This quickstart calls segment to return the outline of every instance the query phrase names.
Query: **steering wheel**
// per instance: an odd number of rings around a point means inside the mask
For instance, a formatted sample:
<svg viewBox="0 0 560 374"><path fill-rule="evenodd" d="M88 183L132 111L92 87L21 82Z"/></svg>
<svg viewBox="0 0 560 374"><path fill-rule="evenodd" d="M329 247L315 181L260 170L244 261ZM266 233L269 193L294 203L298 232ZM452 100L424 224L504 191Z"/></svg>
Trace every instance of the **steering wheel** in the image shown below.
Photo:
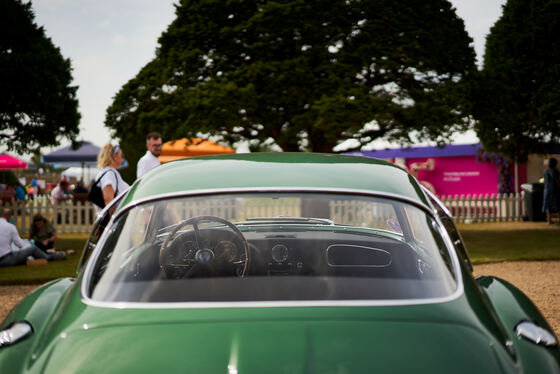
<svg viewBox="0 0 560 374"><path fill-rule="evenodd" d="M159 255L159 261L160 267L168 278L174 278L173 275L177 273L177 268L182 268L185 273L181 278L188 278L196 274L199 269L203 268L207 269L215 265L216 261L214 253L211 248L202 248L203 244L199 227L200 222L217 222L225 225L229 227L237 238L241 241L244 253L239 261L233 262L240 270L242 265L242 271L238 271L238 276L243 277L247 271L249 260L249 246L247 241L242 233L234 224L227 220L216 216L200 216L187 219L177 224L166 238L162 244ZM195 253L193 258L182 258L179 264L175 262L171 246L172 238L179 230L188 225L193 225L194 241L194 251Z"/></svg>

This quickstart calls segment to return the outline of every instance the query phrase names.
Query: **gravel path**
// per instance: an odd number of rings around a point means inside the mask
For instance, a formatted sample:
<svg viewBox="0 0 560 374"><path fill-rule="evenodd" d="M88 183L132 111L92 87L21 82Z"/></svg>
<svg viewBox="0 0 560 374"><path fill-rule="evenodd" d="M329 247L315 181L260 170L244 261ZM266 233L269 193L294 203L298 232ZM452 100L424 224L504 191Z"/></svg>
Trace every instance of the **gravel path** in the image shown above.
<svg viewBox="0 0 560 374"><path fill-rule="evenodd" d="M20 300L24 296L30 292L38 286L32 285L27 285L23 286L0 286L0 321L3 321L9 312Z"/></svg>
<svg viewBox="0 0 560 374"><path fill-rule="evenodd" d="M555 331L557 336L560 336L560 261L555 261L529 262L521 261L519 262L508 262L476 265L474 271L475 275L492 275L506 280L520 288L538 307L543 314L547 319ZM0 286L0 321L3 321L13 306L25 295L34 289L37 286Z"/></svg>
<svg viewBox="0 0 560 374"><path fill-rule="evenodd" d="M560 261L520 261L518 262L507 262L477 265L474 268L475 275L492 275L508 281L524 292L537 306L554 330L557 336L560 336Z"/></svg>

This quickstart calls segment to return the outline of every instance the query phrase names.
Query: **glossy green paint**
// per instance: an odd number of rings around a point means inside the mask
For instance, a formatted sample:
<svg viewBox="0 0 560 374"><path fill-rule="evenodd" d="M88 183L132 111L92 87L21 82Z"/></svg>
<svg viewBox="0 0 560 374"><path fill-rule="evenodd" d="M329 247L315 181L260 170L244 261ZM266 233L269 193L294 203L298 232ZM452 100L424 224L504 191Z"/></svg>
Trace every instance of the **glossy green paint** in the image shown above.
<svg viewBox="0 0 560 374"><path fill-rule="evenodd" d="M533 373L560 373L560 347L545 347L536 345L514 334L515 328L520 321L531 321L554 334L553 330L544 317L532 302L521 291L511 284L501 279L488 276L482 276L475 279L488 296L492 303L495 310L507 331L512 332L512 338L515 342L520 360L523 364L525 371ZM554 364L556 364L556 370L553 370Z"/></svg>
<svg viewBox="0 0 560 374"><path fill-rule="evenodd" d="M513 328L520 320L532 320L543 326L547 325L532 303L511 285L491 277L473 279L465 264L460 264L464 292L455 299L438 303L414 305L300 307L136 309L106 308L86 304L81 294L82 273L76 281L66 279L46 285L26 298L12 311L3 325L19 320L29 320L36 331L32 337L13 346L0 349L0 373L121 373L125 372L144 373L363 373L367 372L398 373L556 373L560 371L560 353L558 349L534 345L516 337ZM227 189L254 187L330 188L359 190L396 195L425 205L424 197L415 179L398 168L377 160L346 156L279 153L207 157L175 162L157 168L135 183L124 204L156 195L172 194L190 190Z"/></svg>
<svg viewBox="0 0 560 374"><path fill-rule="evenodd" d="M8 314L1 326L5 326L7 323L19 320L24 317L36 327L41 328L49 317L61 299L62 295L74 284L74 280L70 278L63 278L45 284L31 292Z"/></svg>
<svg viewBox="0 0 560 374"><path fill-rule="evenodd" d="M498 279L491 282L488 302L479 296L482 290L471 277L465 281L465 293L457 299L442 303L403 306L223 308L141 309L102 308L85 304L79 292L81 279L75 283L67 280L46 286L26 299L9 316L10 320L31 320L36 330L34 335L25 342L0 350L0 371L12 373L54 373L69 372L92 373L106 372L227 373L228 365L239 373L355 373L372 372L409 373L412 367L415 373L504 373L541 372L554 373L558 365L558 349L536 346L515 337L509 326L500 322L491 304L509 298L503 309L514 309L517 314L513 319L530 319L532 314L523 314L522 310L534 308L531 303L516 304L519 291L500 286ZM510 338L514 343L513 353L508 350L505 343ZM47 311L48 318L34 319ZM499 293L501 299L491 299Z"/></svg>
<svg viewBox="0 0 560 374"><path fill-rule="evenodd" d="M417 202L423 205L428 204L416 179L402 169L390 163L372 158L329 154L297 153L254 153L252 154L238 154L198 157L170 162L152 170L133 186L122 206L134 201L161 195L200 190L221 190L251 188L323 188L347 190L358 190L400 196Z"/></svg>
<svg viewBox="0 0 560 374"><path fill-rule="evenodd" d="M74 283L73 279L67 278L63 278L48 283L34 290L21 301L7 316L0 326L3 328L16 321L28 321L34 329L34 333L31 338L25 340L12 347L8 347L0 350L0 373L16 373L21 372L21 363L26 361L32 345L38 335L46 330L49 322L64 296Z"/></svg>
<svg viewBox="0 0 560 374"><path fill-rule="evenodd" d="M476 331L467 327L433 323L414 323L403 321L378 320L374 321L362 320L276 321L255 322L235 321L225 321L191 324L187 323L147 324L93 329L77 331L60 340L49 359L49 364L45 373L60 373L62 369L82 373L117 372L156 372L162 370L167 373L227 373L228 367L233 367L240 373L363 373L376 368L384 372L399 373L410 372L410 361L402 359L404 354L423 369L416 371L425 373L474 372L499 373L500 369L484 336ZM469 358L463 352L472 348L468 344L487 347L481 350ZM424 341L426 335L437 339L428 347ZM393 337L396 329L401 340L397 343ZM433 351L446 353L445 360ZM139 359L139 348L141 357L151 357L146 360ZM456 340L457 333L464 337L460 340ZM87 350L81 349L87 341Z"/></svg>
<svg viewBox="0 0 560 374"><path fill-rule="evenodd" d="M349 307L320 307L177 309L154 310L101 308L85 305L76 286L68 288L67 294L63 295L48 324L26 342L23 360L9 360L9 352L25 347L16 345L0 351L0 367L15 373L27 371L49 373L72 372L88 373L111 372L226 373L229 364L241 373L364 373L376 368L382 372L408 373L413 362L417 373L499 373L503 366L509 374L517 366L498 339L487 331L465 296L446 303L409 306Z"/></svg>

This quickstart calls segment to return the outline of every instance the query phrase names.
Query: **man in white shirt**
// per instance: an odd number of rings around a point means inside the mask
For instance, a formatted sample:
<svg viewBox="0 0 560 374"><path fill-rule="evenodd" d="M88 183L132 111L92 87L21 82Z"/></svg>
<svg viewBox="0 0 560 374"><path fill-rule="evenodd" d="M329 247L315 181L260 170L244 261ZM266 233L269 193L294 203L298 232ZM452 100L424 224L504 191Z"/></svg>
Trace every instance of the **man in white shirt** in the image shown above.
<svg viewBox="0 0 560 374"><path fill-rule="evenodd" d="M0 212L0 267L20 265L26 263L29 265L41 265L45 264L50 260L61 260L66 258L65 252L46 253L42 251L34 245L25 247L26 245L19 235L16 227L8 222L14 212L11 208L3 208ZM21 250L12 251L12 243ZM34 259L27 259L31 255Z"/></svg>
<svg viewBox="0 0 560 374"><path fill-rule="evenodd" d="M51 191L51 196L53 204L59 204L67 200L72 198L72 196L68 192L69 183L65 180L64 179Z"/></svg>
<svg viewBox="0 0 560 374"><path fill-rule="evenodd" d="M157 157L161 155L162 149L162 142L161 135L156 132L152 132L147 135L146 140L147 153L138 161L137 168L137 178L139 178L150 170L160 165L160 161Z"/></svg>

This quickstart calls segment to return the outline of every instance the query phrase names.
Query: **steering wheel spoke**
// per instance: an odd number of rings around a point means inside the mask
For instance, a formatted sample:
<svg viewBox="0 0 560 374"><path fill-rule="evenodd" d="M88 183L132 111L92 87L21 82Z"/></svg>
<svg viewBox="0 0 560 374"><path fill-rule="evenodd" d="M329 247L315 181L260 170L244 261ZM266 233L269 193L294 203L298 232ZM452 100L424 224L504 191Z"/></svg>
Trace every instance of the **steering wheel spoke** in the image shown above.
<svg viewBox="0 0 560 374"><path fill-rule="evenodd" d="M192 223L194 235L195 247L196 245L195 250L197 251L201 249L202 238L201 237L200 230L198 224L198 222L193 222L195 223Z"/></svg>

